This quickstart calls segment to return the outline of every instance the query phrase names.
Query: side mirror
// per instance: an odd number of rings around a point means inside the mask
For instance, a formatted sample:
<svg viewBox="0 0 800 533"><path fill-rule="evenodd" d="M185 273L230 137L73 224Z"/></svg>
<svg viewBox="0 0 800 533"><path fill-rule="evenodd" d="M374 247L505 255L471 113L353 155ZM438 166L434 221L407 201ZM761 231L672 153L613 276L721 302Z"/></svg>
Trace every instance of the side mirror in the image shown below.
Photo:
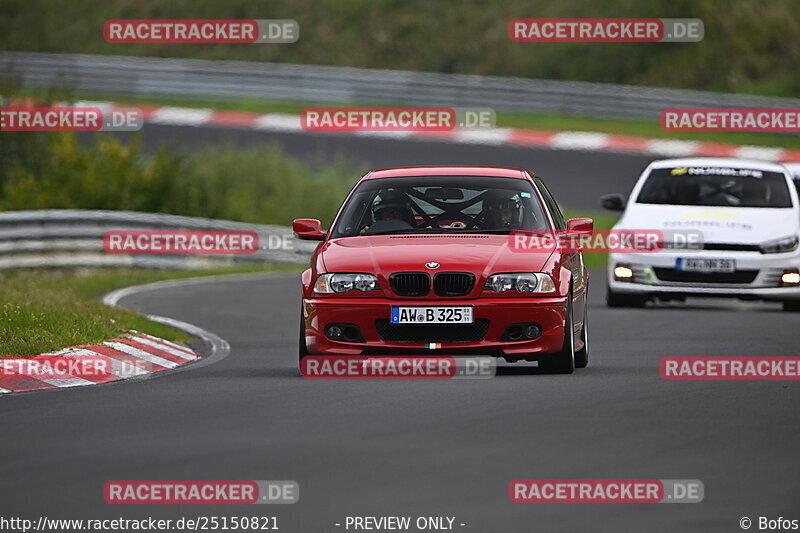
<svg viewBox="0 0 800 533"><path fill-rule="evenodd" d="M320 221L316 219L295 219L292 226L294 234L298 239L305 240L324 240L326 233L322 230Z"/></svg>
<svg viewBox="0 0 800 533"><path fill-rule="evenodd" d="M626 204L626 200L624 196L615 192L614 194L608 194L601 197L601 204L603 208L613 211L624 211Z"/></svg>
<svg viewBox="0 0 800 533"><path fill-rule="evenodd" d="M576 218L567 220L567 230L574 233L585 234L591 234L593 231L593 220L590 218Z"/></svg>

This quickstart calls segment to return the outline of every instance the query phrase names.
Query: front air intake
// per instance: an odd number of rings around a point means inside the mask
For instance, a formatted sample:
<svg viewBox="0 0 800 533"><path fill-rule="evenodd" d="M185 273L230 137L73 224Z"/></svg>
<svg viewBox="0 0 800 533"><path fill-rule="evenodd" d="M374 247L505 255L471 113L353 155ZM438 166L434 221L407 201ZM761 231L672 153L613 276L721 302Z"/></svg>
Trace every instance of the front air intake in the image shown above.
<svg viewBox="0 0 800 533"><path fill-rule="evenodd" d="M434 291L437 296L444 297L451 297L464 296L470 293L475 283L475 276L470 273L446 272L441 272L434 275Z"/></svg>
<svg viewBox="0 0 800 533"><path fill-rule="evenodd" d="M395 273L389 276L390 285L394 293L399 296L410 297L427 296L430 291L430 276L424 272L403 272L401 273Z"/></svg>

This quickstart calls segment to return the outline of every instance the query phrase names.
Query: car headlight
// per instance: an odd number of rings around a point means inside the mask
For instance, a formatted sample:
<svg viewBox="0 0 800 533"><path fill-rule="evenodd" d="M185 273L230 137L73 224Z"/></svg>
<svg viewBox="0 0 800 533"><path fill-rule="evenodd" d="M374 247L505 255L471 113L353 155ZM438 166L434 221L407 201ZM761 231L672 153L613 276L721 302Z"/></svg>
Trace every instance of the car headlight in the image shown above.
<svg viewBox="0 0 800 533"><path fill-rule="evenodd" d="M489 277L486 284L486 289L501 293L511 290L515 290L522 293L552 293L556 291L555 283L549 275L542 273L506 273L502 274L496 274Z"/></svg>
<svg viewBox="0 0 800 533"><path fill-rule="evenodd" d="M795 250L798 246L798 238L795 234L791 236L785 237L764 242L760 244L761 253L766 254L788 252Z"/></svg>
<svg viewBox="0 0 800 533"><path fill-rule="evenodd" d="M357 290L363 292L369 292L379 288L378 281L374 275L361 273L328 273L318 277L314 286L314 292L321 294L344 293L353 290Z"/></svg>

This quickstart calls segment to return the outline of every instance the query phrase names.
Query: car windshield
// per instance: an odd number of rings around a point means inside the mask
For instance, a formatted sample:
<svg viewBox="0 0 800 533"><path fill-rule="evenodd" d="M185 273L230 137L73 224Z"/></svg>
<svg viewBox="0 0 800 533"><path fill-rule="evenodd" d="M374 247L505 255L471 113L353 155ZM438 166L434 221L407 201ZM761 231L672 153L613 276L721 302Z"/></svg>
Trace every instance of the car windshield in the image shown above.
<svg viewBox="0 0 800 533"><path fill-rule="evenodd" d="M530 182L526 179L470 176L421 176L416 177L381 178L363 181L349 198L331 233L332 238L410 233L441 233L445 234L488 233L506 234L515 229L538 230L549 229L550 225L538 196Z"/></svg>
<svg viewBox="0 0 800 533"><path fill-rule="evenodd" d="M669 204L673 205L788 208L792 207L791 197L784 174L777 172L771 172L749 169L697 167L679 167L653 170L641 190L636 201L645 204Z"/></svg>

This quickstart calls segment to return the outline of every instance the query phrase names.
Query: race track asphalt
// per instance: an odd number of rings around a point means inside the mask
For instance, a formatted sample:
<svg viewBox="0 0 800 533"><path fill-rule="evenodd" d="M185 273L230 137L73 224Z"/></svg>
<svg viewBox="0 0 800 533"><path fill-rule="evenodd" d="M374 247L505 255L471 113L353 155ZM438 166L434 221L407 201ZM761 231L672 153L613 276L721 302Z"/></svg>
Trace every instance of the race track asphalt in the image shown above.
<svg viewBox="0 0 800 533"><path fill-rule="evenodd" d="M705 300L638 310L610 310L603 305L604 272L591 272L590 315L590 366L570 376L540 375L534 366L505 368L495 379L444 381L305 380L295 370L300 291L297 274L211 281L128 296L120 304L138 311L172 317L203 327L230 341L231 354L216 363L139 382L0 397L0 516L66 518L218 516L276 516L282 532L344 531L345 515L455 516L456 532L596 531L739 531L740 517L800 518L800 475L798 414L800 390L794 382L671 382L660 379L657 365L663 356L737 355L798 356L798 316L785 313L776 305ZM125 479L251 479L296 480L301 488L300 502L290 506L111 506L102 500L104 482ZM705 486L705 500L698 504L512 504L506 495L509 481L517 479L701 479ZM396 164L420 163L426 150L432 162L478 163L480 152L491 154L481 163L519 165L526 158L558 171L560 161L574 171L593 167L604 184L621 184L647 162L625 155L541 151L407 142L391 147L404 156ZM583 176L581 189L553 183L562 203L578 207L596 193L593 177ZM384 144L361 138L351 150L380 165L392 165ZM210 131L182 128L194 135L212 136ZM374 142L376 153L361 153Z"/></svg>

